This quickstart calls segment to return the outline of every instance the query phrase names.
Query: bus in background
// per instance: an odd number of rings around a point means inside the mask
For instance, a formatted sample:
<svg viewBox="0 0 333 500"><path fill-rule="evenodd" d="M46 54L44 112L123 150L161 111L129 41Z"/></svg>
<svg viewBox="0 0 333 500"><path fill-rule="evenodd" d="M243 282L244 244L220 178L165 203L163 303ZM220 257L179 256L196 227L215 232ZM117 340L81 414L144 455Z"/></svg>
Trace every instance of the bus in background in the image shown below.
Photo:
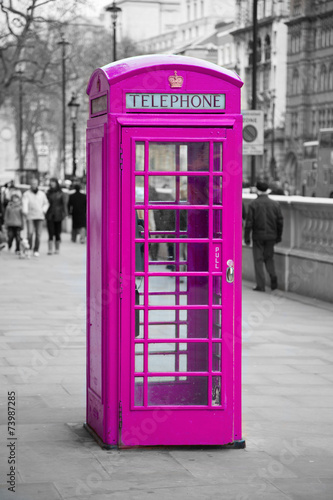
<svg viewBox="0 0 333 500"><path fill-rule="evenodd" d="M317 182L315 192L315 196L320 197L326 197L333 198L333 128L327 128L323 129L320 129L319 134L318 155L317 178Z"/></svg>
<svg viewBox="0 0 333 500"><path fill-rule="evenodd" d="M303 157L301 177L301 182L302 196L316 196L317 178L317 169L318 151L318 147L319 141L309 141L303 143Z"/></svg>

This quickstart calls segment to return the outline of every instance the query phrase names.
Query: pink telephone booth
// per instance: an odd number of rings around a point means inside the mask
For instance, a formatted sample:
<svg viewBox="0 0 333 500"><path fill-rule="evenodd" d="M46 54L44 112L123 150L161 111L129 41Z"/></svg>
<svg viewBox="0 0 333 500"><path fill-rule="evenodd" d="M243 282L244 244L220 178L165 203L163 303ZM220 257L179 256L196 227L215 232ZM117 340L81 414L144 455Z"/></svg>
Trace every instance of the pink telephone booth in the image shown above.
<svg viewBox="0 0 333 500"><path fill-rule="evenodd" d="M88 231L87 294L88 365L87 370L87 428L104 447L122 447L164 445L244 445L241 429L241 260L242 118L240 114L240 89L243 84L236 74L205 61L179 56L152 55L126 59L98 69L92 74L87 91L91 102L87 133Z"/></svg>

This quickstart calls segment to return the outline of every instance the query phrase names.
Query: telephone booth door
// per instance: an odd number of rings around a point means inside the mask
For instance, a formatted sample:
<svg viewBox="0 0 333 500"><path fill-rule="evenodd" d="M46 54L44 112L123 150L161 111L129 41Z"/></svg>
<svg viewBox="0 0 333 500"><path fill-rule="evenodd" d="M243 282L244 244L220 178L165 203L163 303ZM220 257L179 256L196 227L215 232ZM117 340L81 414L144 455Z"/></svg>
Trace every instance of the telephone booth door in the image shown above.
<svg viewBox="0 0 333 500"><path fill-rule="evenodd" d="M236 406L234 388L234 318L235 290L234 273L241 273L235 254L235 199L233 186L239 182L240 171L235 170L235 150L232 138L233 128L123 127L121 140L123 153L121 188L121 312L120 345L120 404L121 416L119 446L226 444L234 441L234 414Z"/></svg>

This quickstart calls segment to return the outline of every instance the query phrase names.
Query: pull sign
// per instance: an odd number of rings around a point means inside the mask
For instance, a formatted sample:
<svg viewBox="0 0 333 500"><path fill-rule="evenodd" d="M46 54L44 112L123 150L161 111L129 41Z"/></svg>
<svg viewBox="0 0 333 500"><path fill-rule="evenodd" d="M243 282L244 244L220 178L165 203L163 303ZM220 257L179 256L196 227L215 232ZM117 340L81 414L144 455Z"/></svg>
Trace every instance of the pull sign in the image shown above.
<svg viewBox="0 0 333 500"><path fill-rule="evenodd" d="M213 266L213 270L216 271L220 272L221 270L221 265L222 249L220 244L215 244L213 247L214 254L213 255L213 260L214 264Z"/></svg>

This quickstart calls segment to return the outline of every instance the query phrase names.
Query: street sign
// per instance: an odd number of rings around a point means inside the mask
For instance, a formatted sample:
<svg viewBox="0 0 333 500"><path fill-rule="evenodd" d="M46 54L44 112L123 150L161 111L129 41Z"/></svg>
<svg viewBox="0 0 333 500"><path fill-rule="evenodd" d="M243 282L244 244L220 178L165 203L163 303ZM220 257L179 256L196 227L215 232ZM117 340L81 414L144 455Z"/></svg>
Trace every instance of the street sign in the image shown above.
<svg viewBox="0 0 333 500"><path fill-rule="evenodd" d="M263 155L264 151L264 142L263 119L263 112L259 110L242 110L243 118L243 155Z"/></svg>

